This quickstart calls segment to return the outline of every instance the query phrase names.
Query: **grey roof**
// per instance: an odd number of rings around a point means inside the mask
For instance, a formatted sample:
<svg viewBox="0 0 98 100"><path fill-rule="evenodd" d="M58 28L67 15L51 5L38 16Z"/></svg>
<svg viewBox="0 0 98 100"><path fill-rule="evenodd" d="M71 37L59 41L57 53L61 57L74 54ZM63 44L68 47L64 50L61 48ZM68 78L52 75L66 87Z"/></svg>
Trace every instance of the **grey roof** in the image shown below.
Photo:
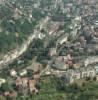
<svg viewBox="0 0 98 100"><path fill-rule="evenodd" d="M51 64L52 62L52 60L42 60L41 63L44 64Z"/></svg>
<svg viewBox="0 0 98 100"><path fill-rule="evenodd" d="M91 71L89 70L94 70L94 67L91 67L90 66L86 67L80 68L80 71L82 72Z"/></svg>
<svg viewBox="0 0 98 100"><path fill-rule="evenodd" d="M72 75L70 74L80 73L80 69L69 69L68 71L67 69L67 74L69 74Z"/></svg>
<svg viewBox="0 0 98 100"><path fill-rule="evenodd" d="M63 34L59 39L58 37L57 43L58 43L63 39L66 37L70 36L68 35L70 34L67 33Z"/></svg>
<svg viewBox="0 0 98 100"><path fill-rule="evenodd" d="M51 67L55 69L62 70L66 70L66 67L64 67L65 63L63 62L59 62L57 63L52 65Z"/></svg>

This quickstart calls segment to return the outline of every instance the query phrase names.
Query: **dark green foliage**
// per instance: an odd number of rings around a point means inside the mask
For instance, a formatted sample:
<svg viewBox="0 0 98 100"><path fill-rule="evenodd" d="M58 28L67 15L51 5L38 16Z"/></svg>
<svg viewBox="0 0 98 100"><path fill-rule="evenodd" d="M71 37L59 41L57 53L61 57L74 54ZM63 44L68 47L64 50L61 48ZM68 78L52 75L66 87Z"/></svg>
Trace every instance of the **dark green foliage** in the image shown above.
<svg viewBox="0 0 98 100"><path fill-rule="evenodd" d="M94 83L90 84L91 83L84 85L86 86L78 86L78 84L74 83L75 84L67 85L62 83L64 81L62 81L58 78L54 76L50 76L48 77L44 77L41 79L40 86L41 87L38 95L33 95L33 93L30 97L29 94L26 98L26 100L33 100L31 99L36 100L96 100L98 96L97 92L98 86L98 85ZM63 85L64 88L62 89L59 87L63 86L60 84L64 84ZM20 97L21 99L20 95L19 98L18 96L19 100L21 100Z"/></svg>
<svg viewBox="0 0 98 100"><path fill-rule="evenodd" d="M9 83L5 83L1 85L3 86L0 87L0 91L4 91L2 92L8 91L12 91L13 89L12 85Z"/></svg>

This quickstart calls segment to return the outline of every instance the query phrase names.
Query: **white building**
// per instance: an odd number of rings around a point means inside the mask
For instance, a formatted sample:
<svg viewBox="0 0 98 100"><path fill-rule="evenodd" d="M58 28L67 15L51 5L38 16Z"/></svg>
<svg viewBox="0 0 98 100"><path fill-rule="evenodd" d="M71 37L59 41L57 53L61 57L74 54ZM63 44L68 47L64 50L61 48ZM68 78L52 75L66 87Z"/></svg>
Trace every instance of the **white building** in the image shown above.
<svg viewBox="0 0 98 100"><path fill-rule="evenodd" d="M25 69L24 69L19 73L21 77L22 76L23 76L27 74L27 70Z"/></svg>
<svg viewBox="0 0 98 100"><path fill-rule="evenodd" d="M90 64L97 62L98 62L98 56L94 56L92 57L88 57L84 62L85 67L86 67Z"/></svg>
<svg viewBox="0 0 98 100"><path fill-rule="evenodd" d="M63 44L65 42L67 42L68 38L68 34L67 33L62 36L57 40L57 45L58 43Z"/></svg>
<svg viewBox="0 0 98 100"><path fill-rule="evenodd" d="M80 69L81 71L81 78L85 78L88 77L92 78L95 77L96 73L95 69L93 68L95 67L89 67Z"/></svg>
<svg viewBox="0 0 98 100"><path fill-rule="evenodd" d="M6 80L2 78L0 78L0 86L5 83L6 83Z"/></svg>
<svg viewBox="0 0 98 100"><path fill-rule="evenodd" d="M96 65L95 68L96 73L98 76L98 65Z"/></svg>
<svg viewBox="0 0 98 100"><path fill-rule="evenodd" d="M88 68L83 67L85 68L75 69L71 69L67 70L65 74L66 82L68 83L72 83L76 80L89 77L92 78L94 78L96 76L96 72L94 68L95 67L86 67Z"/></svg>
<svg viewBox="0 0 98 100"><path fill-rule="evenodd" d="M96 76L96 72L94 68L93 67L89 67L87 71L88 71L89 77L94 78Z"/></svg>
<svg viewBox="0 0 98 100"><path fill-rule="evenodd" d="M67 82L72 83L76 80L81 78L81 74L79 70L75 70L71 69L66 72L66 76Z"/></svg>
<svg viewBox="0 0 98 100"><path fill-rule="evenodd" d="M52 56L57 55L56 48L51 48L49 51L49 56Z"/></svg>
<svg viewBox="0 0 98 100"><path fill-rule="evenodd" d="M10 74L12 77L16 77L17 76L17 72L13 69L10 70Z"/></svg>

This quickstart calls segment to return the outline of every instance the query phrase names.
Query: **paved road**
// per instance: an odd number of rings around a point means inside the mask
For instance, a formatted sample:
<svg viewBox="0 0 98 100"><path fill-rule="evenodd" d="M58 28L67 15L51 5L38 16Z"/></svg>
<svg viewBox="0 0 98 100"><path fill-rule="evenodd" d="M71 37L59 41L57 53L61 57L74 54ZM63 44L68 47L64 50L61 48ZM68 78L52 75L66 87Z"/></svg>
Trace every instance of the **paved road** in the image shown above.
<svg viewBox="0 0 98 100"><path fill-rule="evenodd" d="M44 24L44 20L46 19L42 19L38 24L39 25L36 25L34 32L28 37L26 41L24 41L24 42L20 47L15 49L13 52L9 52L8 54L4 55L5 56L1 59L3 60L0 60L0 69L4 68L2 66L6 65L12 62L24 53L28 48L30 44L31 43L32 43L35 38L39 38L39 33L40 33L37 29L36 27L38 27L43 24Z"/></svg>
<svg viewBox="0 0 98 100"><path fill-rule="evenodd" d="M13 52L9 52L8 54L4 55L5 56L1 59L3 60L0 60L0 69L2 69L2 66L7 65L7 64L12 62L17 58L23 54L28 48L31 42L32 43L34 39L35 37L36 39L36 31L35 29L34 33L31 34L27 39L20 47L15 49Z"/></svg>

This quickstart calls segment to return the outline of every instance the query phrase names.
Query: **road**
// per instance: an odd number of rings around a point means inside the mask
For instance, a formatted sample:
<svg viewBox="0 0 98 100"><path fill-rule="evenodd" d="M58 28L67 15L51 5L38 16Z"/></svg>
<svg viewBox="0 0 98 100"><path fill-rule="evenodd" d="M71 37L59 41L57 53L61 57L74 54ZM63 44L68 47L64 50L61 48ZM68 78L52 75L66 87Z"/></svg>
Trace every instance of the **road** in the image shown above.
<svg viewBox="0 0 98 100"><path fill-rule="evenodd" d="M13 52L9 52L7 55L6 53L2 59L1 61L0 59L0 69L2 69L4 65L6 65L12 62L24 53L28 48L30 44L31 43L32 43L35 38L39 38L39 33L40 33L38 29L36 28L39 27L44 24L44 20L45 21L47 17L41 20L40 21L36 26L33 33L29 36L28 36L27 40L25 40L23 44L19 47L14 50ZM43 38L44 38L44 37L43 36Z"/></svg>
<svg viewBox="0 0 98 100"><path fill-rule="evenodd" d="M0 69L2 69L2 66L6 65L12 62L24 53L28 48L31 42L32 43L35 37L36 39L38 37L38 33L37 35L38 31L35 29L33 33L27 38L28 39L24 41L24 42L20 47L16 48L13 52L9 52L7 55L6 53L2 59L1 61L0 59Z"/></svg>
<svg viewBox="0 0 98 100"><path fill-rule="evenodd" d="M33 32L28 38L21 46L20 48L16 48L13 52L7 53L9 54L4 55L3 59L0 61L0 66L6 65L7 64L11 62L15 59L22 55L27 49L31 42L33 42L33 41L36 36Z"/></svg>

